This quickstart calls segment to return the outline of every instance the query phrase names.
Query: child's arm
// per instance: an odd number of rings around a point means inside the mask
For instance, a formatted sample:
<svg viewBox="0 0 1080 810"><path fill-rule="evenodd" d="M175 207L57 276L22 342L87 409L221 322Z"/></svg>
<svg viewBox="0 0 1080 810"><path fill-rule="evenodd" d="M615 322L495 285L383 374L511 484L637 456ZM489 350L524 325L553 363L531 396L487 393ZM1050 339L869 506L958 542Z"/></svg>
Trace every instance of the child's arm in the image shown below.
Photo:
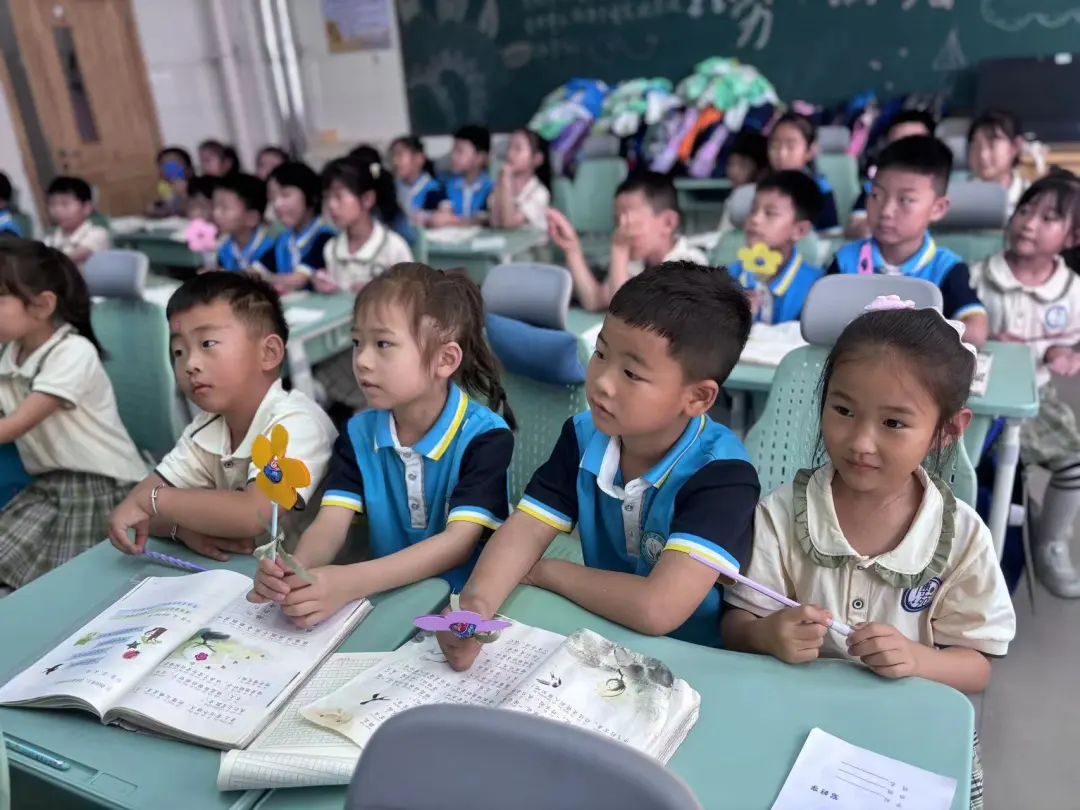
<svg viewBox="0 0 1080 810"><path fill-rule="evenodd" d="M828 612L814 605L804 605L798 608L784 608L760 617L750 612L728 605L720 622L724 648L736 651L770 655L789 664L803 663L817 659L832 617Z"/></svg>
<svg viewBox="0 0 1080 810"><path fill-rule="evenodd" d="M985 308L972 287L969 268L966 264L959 263L950 270L941 285L944 311L949 318L962 321L965 326L964 341L979 348L985 344L989 335L989 322Z"/></svg>
<svg viewBox="0 0 1080 810"><path fill-rule="evenodd" d="M603 285L593 276L585 258L578 233L567 217L555 208L548 208L548 233L552 242L564 252L567 266L572 275L574 291L581 306L588 311L600 311L606 308L608 302Z"/></svg>
<svg viewBox="0 0 1080 810"><path fill-rule="evenodd" d="M891 678L917 676L942 683L969 694L982 692L988 685L990 678L990 663L982 653L974 649L959 647L939 649L909 639L893 626L881 623L867 623L857 627L848 640L849 652L862 660L865 665L880 676Z"/></svg>
<svg viewBox="0 0 1080 810"><path fill-rule="evenodd" d="M512 174L505 166L499 175L499 179L492 194L491 205L491 220L493 227L509 229L522 227L526 224L525 217L516 207L512 183Z"/></svg>
<svg viewBox="0 0 1080 810"><path fill-rule="evenodd" d="M34 428L63 406L63 400L49 394L36 391L31 391L26 398L13 413L7 416L0 417L0 444L10 443L21 437Z"/></svg>

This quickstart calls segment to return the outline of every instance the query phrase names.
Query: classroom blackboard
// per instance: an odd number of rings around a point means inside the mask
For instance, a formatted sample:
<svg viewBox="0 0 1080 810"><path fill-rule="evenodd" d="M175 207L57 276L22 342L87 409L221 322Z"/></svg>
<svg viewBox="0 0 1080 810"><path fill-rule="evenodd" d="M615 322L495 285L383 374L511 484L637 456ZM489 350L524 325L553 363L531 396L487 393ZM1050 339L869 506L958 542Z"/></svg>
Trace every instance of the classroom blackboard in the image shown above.
<svg viewBox="0 0 1080 810"><path fill-rule="evenodd" d="M958 104L972 103L976 62L989 57L1043 55L1080 50L1080 0L603 0L397 0L412 129L419 134L445 133L466 122L484 123L500 132L525 124L544 95L570 77L599 78L609 82L641 76L662 76L677 81L689 73L697 62L711 56L733 56L760 69L784 98L830 104L871 88L884 97L900 93L950 91Z"/></svg>

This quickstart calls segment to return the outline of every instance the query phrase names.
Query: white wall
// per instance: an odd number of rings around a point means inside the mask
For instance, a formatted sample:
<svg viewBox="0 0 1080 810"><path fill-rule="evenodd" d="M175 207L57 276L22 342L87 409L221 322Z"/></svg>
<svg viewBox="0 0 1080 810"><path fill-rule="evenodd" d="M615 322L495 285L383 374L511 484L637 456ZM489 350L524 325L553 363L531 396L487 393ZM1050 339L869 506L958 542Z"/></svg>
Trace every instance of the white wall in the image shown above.
<svg viewBox="0 0 1080 810"><path fill-rule="evenodd" d="M36 207L36 202L31 189L26 168L16 133L14 119L8 104L7 94L0 89L0 169L7 174L15 190L20 209L33 219L36 233L41 234L40 220Z"/></svg>

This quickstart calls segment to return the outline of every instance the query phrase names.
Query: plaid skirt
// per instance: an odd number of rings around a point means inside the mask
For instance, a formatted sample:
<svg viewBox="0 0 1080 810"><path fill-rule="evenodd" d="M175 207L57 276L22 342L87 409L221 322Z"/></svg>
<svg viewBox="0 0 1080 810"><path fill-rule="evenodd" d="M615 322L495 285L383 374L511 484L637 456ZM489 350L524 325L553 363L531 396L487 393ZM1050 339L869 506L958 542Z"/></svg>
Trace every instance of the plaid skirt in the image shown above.
<svg viewBox="0 0 1080 810"><path fill-rule="evenodd" d="M106 538L110 513L124 498L134 484L118 482L112 478L81 472L57 471L37 476L0 511L0 584L18 588L66 562Z"/></svg>
<svg viewBox="0 0 1080 810"><path fill-rule="evenodd" d="M980 754L980 743L977 730L974 734L972 760L972 767L969 810L983 810L984 806L983 797L983 781L984 783L983 771Z"/></svg>
<svg viewBox="0 0 1080 810"><path fill-rule="evenodd" d="M1021 423L1021 458L1024 464L1031 464L1053 467L1064 461L1080 459L1080 434L1075 413L1069 405L1061 399L1051 382L1039 388L1040 405L1037 416Z"/></svg>
<svg viewBox="0 0 1080 810"><path fill-rule="evenodd" d="M338 403L348 406L355 412L366 408L366 400L356 380L353 369L352 352L345 352L316 365L312 371L314 377L326 393L325 405Z"/></svg>

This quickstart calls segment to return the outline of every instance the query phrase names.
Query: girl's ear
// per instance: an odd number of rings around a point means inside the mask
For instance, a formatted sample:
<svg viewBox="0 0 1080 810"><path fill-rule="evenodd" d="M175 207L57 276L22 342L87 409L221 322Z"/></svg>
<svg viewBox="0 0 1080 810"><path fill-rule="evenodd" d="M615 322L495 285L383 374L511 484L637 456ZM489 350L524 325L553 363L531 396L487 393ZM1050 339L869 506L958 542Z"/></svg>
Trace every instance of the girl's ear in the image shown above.
<svg viewBox="0 0 1080 810"><path fill-rule="evenodd" d="M942 447L946 447L959 441L970 424L973 417L973 413L970 409L965 407L960 410L949 420L945 424L942 429L942 433L940 442Z"/></svg>
<svg viewBox="0 0 1080 810"><path fill-rule="evenodd" d="M56 313L58 300L56 293L47 290L31 298L26 307L27 310L31 316L42 321L47 321L52 319Z"/></svg>
<svg viewBox="0 0 1080 810"><path fill-rule="evenodd" d="M438 379L450 379L456 374L462 362L463 354L460 344L456 341L451 341L442 345L438 350L434 359L434 366L435 374Z"/></svg>
<svg viewBox="0 0 1080 810"><path fill-rule="evenodd" d="M371 189L358 196L361 205L364 210L370 212L374 207L377 199L375 190Z"/></svg>

